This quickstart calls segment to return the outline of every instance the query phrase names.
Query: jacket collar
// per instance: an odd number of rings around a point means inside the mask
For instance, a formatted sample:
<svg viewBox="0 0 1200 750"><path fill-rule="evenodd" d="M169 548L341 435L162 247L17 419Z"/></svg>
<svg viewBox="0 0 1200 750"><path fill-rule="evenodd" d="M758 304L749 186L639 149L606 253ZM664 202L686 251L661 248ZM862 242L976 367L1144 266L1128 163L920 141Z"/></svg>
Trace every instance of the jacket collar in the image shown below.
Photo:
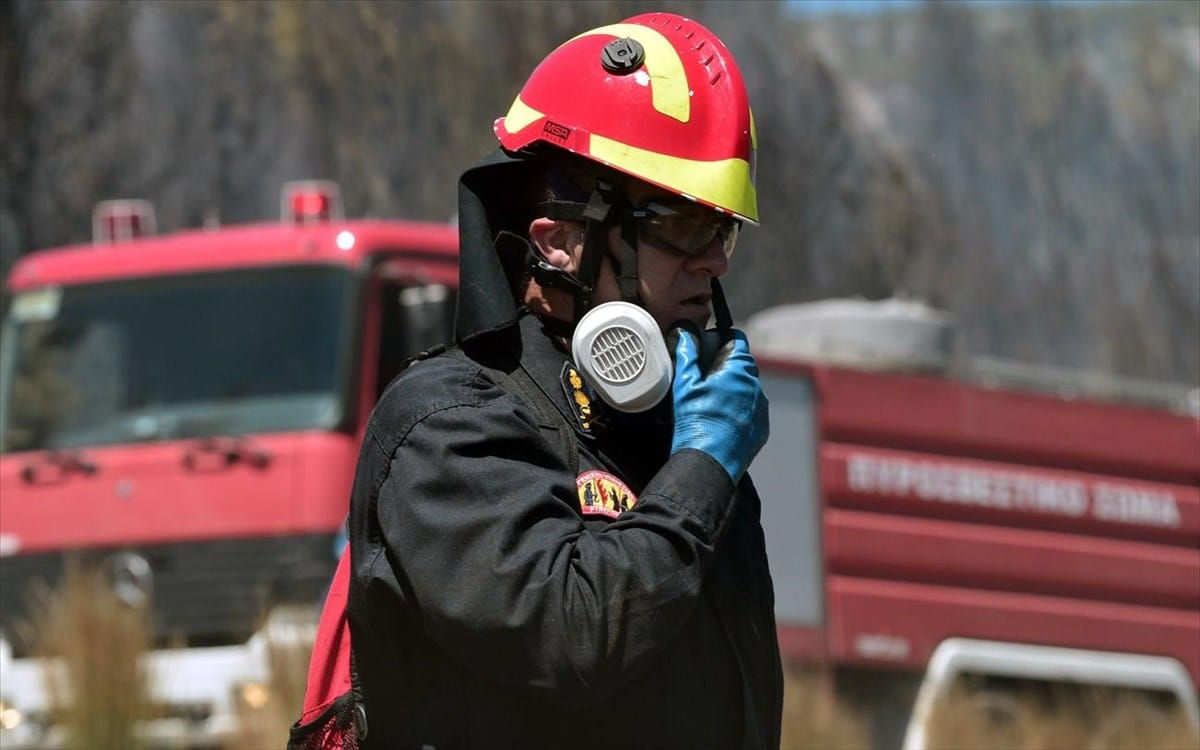
<svg viewBox="0 0 1200 750"><path fill-rule="evenodd" d="M581 436L591 436L597 425L594 417L600 416L603 406L580 378L573 387L569 375L574 366L569 353L564 350L554 335L548 331L539 317L525 312L519 321L523 351L521 357L521 365L547 397Z"/></svg>

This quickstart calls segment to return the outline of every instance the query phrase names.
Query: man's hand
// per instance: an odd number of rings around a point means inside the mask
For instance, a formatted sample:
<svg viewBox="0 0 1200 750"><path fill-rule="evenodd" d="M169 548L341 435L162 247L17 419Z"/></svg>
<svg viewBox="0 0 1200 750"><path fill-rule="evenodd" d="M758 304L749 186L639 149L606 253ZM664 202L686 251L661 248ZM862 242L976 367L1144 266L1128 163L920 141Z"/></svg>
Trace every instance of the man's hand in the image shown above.
<svg viewBox="0 0 1200 750"><path fill-rule="evenodd" d="M769 432L768 401L761 388L756 361L750 352L745 334L737 329L717 352L707 374L701 371L697 333L683 328L679 332L675 348L675 371L672 389L674 406L674 432L671 451L672 455L684 449L694 449L706 453L720 464L736 484L767 440Z"/></svg>

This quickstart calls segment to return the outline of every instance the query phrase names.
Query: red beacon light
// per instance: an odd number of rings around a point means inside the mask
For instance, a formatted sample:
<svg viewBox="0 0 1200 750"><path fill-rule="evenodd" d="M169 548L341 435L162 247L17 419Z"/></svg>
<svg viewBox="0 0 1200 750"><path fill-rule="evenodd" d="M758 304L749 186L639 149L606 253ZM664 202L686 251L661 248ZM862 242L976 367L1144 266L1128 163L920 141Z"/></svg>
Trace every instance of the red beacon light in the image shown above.
<svg viewBox="0 0 1200 750"><path fill-rule="evenodd" d="M336 182L320 180L306 180L285 183L281 192L281 220L285 223L299 225L309 225L344 219L339 188Z"/></svg>
<svg viewBox="0 0 1200 750"><path fill-rule="evenodd" d="M156 218L153 206L146 200L127 200L123 199L98 202L92 211L92 225L93 243L97 245L123 242L154 234L156 230Z"/></svg>

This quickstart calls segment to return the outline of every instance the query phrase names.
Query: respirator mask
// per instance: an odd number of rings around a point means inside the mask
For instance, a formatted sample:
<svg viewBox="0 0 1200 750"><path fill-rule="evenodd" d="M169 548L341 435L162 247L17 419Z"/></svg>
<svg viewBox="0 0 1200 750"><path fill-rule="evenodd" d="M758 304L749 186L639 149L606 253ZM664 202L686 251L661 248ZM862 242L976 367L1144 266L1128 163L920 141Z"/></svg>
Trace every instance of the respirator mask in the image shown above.
<svg viewBox="0 0 1200 750"><path fill-rule="evenodd" d="M649 410L661 402L670 389L673 371L673 361L656 321L645 309L628 302L613 301L598 305L584 315L577 325L572 338L572 350L576 366L586 381L603 401L615 409L628 413L637 413Z"/></svg>
<svg viewBox="0 0 1200 750"><path fill-rule="evenodd" d="M616 301L600 304L585 314L577 325L572 338L572 352L576 367L598 396L612 408L625 413L641 413L656 407L670 391L673 374L675 344L682 328L688 329L699 342L699 363L702 371L707 372L720 349L729 338L729 325L700 332L694 324L681 322L664 338L655 319L643 307L627 302ZM725 308L722 298L720 308Z"/></svg>

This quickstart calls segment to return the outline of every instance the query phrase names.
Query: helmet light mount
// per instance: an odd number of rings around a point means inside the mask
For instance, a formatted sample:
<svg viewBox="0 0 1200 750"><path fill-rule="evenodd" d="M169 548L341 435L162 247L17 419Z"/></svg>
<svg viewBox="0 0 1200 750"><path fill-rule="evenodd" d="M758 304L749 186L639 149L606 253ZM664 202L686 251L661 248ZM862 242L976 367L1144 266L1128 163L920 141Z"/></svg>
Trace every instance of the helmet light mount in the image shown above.
<svg viewBox="0 0 1200 750"><path fill-rule="evenodd" d="M627 37L612 40L605 45L601 54L601 63L605 70L615 75L628 75L641 67L645 60L645 48L635 39Z"/></svg>

